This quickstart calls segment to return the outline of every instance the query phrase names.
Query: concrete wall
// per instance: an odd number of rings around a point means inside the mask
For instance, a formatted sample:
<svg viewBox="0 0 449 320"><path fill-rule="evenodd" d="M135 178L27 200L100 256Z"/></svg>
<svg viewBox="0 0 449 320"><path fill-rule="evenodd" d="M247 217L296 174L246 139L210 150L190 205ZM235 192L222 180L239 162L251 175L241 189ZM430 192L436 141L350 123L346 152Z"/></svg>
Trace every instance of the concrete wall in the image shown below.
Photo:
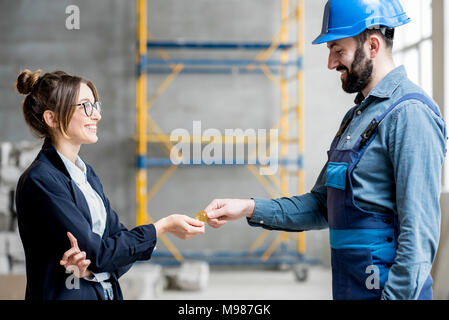
<svg viewBox="0 0 449 320"><path fill-rule="evenodd" d="M103 102L104 110L99 128L99 143L82 147L81 156L94 167L103 183L105 191L123 223L129 227L134 225L135 146L132 139L135 129L135 52L136 16L135 1L99 0L44 1L18 0L0 2L0 41L1 45L0 58L0 141L32 140L21 114L20 103L22 98L14 91L14 82L19 71L24 68L48 71L60 69L89 78L96 84ZM192 131L192 121L201 119L203 129L214 128L221 130L235 128L270 128L279 116L279 91L264 75L180 75L157 101L150 114L167 134L177 127ZM228 0L212 1L150 0L149 5L149 30L157 40L181 39L203 41L269 41L280 27L280 6L278 1L266 0L248 1ZM320 31L324 0L306 0L305 5L305 154L306 190L310 190L326 159L326 151L344 113L353 103L353 97L342 93L337 73L327 70L327 47L309 44ZM149 205L149 213L156 219L172 213L183 213L191 215L205 207L215 197L269 197L247 168L178 168ZM208 229L205 235L186 242L170 237L178 247L184 250L215 249L230 250L247 249L261 230L247 227L245 220L231 223L219 230ZM307 232L307 255L329 263L328 231ZM257 52L169 52L169 56L184 58L225 58L245 59L253 58ZM80 30L67 30L65 8L71 4L79 5L81 18ZM149 81L151 94L165 77L151 74ZM153 169L149 174L150 185L162 174L163 169ZM153 157L164 156L156 145L150 148ZM160 242L158 249L166 249Z"/></svg>

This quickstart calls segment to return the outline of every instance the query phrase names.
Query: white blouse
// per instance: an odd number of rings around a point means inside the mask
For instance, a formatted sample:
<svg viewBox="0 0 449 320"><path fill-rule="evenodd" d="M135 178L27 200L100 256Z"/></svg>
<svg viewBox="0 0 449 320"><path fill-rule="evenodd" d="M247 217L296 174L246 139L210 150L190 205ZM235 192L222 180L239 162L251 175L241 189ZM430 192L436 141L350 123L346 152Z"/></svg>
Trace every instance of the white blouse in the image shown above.
<svg viewBox="0 0 449 320"><path fill-rule="evenodd" d="M64 164L72 179L83 193L89 208L92 222L92 231L102 237L105 229L107 215L105 207L102 199L96 191L92 188L87 179L87 169L85 164L78 155L75 164L58 152ZM103 281L110 279L110 273L106 272L101 273L93 273L93 277L85 277L86 280L100 282L104 290L111 292L111 284Z"/></svg>

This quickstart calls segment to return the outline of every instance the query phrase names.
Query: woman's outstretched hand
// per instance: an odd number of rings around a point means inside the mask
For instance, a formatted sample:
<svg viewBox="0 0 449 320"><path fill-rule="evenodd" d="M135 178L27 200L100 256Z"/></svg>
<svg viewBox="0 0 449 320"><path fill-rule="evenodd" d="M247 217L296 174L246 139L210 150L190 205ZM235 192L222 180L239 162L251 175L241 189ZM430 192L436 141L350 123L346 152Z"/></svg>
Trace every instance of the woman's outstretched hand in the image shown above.
<svg viewBox="0 0 449 320"><path fill-rule="evenodd" d="M184 240L189 239L199 234L203 234L205 231L205 224L202 222L191 217L184 215L177 214L173 214L157 221L154 225L156 229L157 238L158 237L168 232Z"/></svg>
<svg viewBox="0 0 449 320"><path fill-rule="evenodd" d="M79 278L83 278L92 275L92 272L87 269L91 262L89 259L86 259L86 252L80 250L78 246L77 240L70 232L66 232L71 244L71 248L64 253L60 263L63 266L69 271Z"/></svg>

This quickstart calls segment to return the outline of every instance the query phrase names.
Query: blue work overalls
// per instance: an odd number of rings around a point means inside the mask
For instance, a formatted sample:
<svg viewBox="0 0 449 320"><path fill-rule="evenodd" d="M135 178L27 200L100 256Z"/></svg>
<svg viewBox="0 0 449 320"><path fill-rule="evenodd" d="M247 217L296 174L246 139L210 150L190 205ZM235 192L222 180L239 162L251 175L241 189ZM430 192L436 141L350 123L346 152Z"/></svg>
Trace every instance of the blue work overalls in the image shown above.
<svg viewBox="0 0 449 320"><path fill-rule="evenodd" d="M394 262L398 244L399 226L397 215L367 211L361 208L355 203L352 182L352 173L366 150L377 134L377 129L382 120L398 105L403 101L412 99L421 101L441 117L437 106L422 94L408 94L395 103L379 117L372 120L370 124L359 138L352 149L336 149L340 138L353 118L356 108L354 107L349 117L342 125L334 140L328 153L328 165L326 173L328 216L330 235L333 294L333 299L380 299L383 289L388 277L389 269ZM432 279L429 275L419 295L419 299L432 299Z"/></svg>

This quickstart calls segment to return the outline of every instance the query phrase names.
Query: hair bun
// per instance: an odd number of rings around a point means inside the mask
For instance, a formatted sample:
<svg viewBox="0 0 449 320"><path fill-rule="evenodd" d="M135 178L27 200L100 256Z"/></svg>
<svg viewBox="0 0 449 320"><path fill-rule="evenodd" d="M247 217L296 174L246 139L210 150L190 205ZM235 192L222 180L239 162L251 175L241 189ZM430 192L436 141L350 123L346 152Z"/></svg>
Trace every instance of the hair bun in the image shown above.
<svg viewBox="0 0 449 320"><path fill-rule="evenodd" d="M27 69L25 69L18 75L16 86L19 93L24 94L29 94L32 90L34 86L39 79L40 74L42 70L38 70L34 72L31 71Z"/></svg>

